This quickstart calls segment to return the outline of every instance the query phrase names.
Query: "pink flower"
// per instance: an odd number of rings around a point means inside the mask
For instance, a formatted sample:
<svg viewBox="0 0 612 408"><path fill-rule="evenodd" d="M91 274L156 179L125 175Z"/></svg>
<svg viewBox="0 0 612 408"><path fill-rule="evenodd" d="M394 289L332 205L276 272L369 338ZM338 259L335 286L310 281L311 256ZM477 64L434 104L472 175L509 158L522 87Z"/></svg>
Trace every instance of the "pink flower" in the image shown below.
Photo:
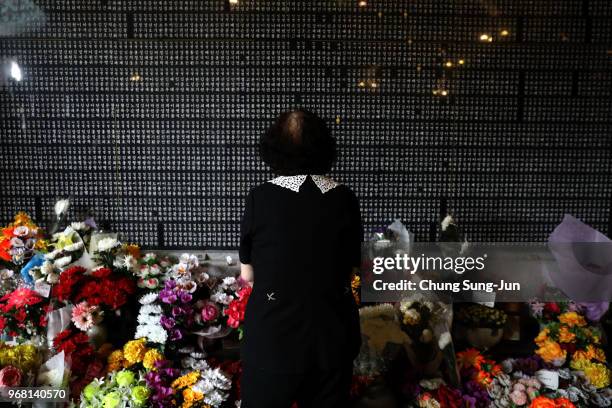
<svg viewBox="0 0 612 408"><path fill-rule="evenodd" d="M93 325L98 324L102 321L103 314L99 307L94 305L90 305L85 301L78 303L73 309L72 312L72 321L78 329L82 331L86 331L90 329Z"/></svg>
<svg viewBox="0 0 612 408"><path fill-rule="evenodd" d="M513 403L519 406L524 406L527 402L527 395L522 391L518 390L514 390L514 391L510 393L510 397Z"/></svg>
<svg viewBox="0 0 612 408"><path fill-rule="evenodd" d="M9 365L0 370L0 387L17 387L21 385L22 378L22 374L21 370L13 366Z"/></svg>
<svg viewBox="0 0 612 408"><path fill-rule="evenodd" d="M203 322L204 321L211 321L215 320L218 316L219 314L219 310L217 306L213 303L211 302L205 302L205 303L202 308L201 314Z"/></svg>

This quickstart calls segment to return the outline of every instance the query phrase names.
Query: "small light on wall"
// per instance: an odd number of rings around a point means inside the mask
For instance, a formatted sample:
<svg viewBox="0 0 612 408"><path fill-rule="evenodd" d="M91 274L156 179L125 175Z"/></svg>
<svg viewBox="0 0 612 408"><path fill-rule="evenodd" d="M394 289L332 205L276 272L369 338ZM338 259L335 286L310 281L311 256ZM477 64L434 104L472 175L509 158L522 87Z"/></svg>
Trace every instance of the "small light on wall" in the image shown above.
<svg viewBox="0 0 612 408"><path fill-rule="evenodd" d="M492 42L493 40L493 38L488 34L481 34L479 38L481 40L479 41L488 42Z"/></svg>
<svg viewBox="0 0 612 408"><path fill-rule="evenodd" d="M371 81L370 86L372 88L376 88L378 87L378 83L375 81Z"/></svg>
<svg viewBox="0 0 612 408"><path fill-rule="evenodd" d="M444 66L448 68L452 68L453 66L454 65L452 61L446 61L444 65Z"/></svg>
<svg viewBox="0 0 612 408"><path fill-rule="evenodd" d="M505 29L503 29L502 31L501 29L500 35L503 37L505 37L509 35L509 31Z"/></svg>
<svg viewBox="0 0 612 408"><path fill-rule="evenodd" d="M237 5L238 4L238 0L229 0L229 4L233 5Z"/></svg>
<svg viewBox="0 0 612 408"><path fill-rule="evenodd" d="M358 87L363 88L366 86L365 80L364 82L363 80L358 82Z"/></svg>
<svg viewBox="0 0 612 408"><path fill-rule="evenodd" d="M458 63L459 65L463 65L465 64L465 60L461 59L459 61L458 59Z"/></svg>
<svg viewBox="0 0 612 408"><path fill-rule="evenodd" d="M23 76L22 77L22 72L20 66L15 61L11 61L10 68L10 75L14 80L18 82L22 80Z"/></svg>
<svg viewBox="0 0 612 408"><path fill-rule="evenodd" d="M367 6L367 1L365 0L361 0L358 2L358 6L361 7L362 7L362 8Z"/></svg>
<svg viewBox="0 0 612 408"><path fill-rule="evenodd" d="M335 120L336 124L340 124L341 122L341 117L338 115Z"/></svg>
<svg viewBox="0 0 612 408"><path fill-rule="evenodd" d="M142 79L141 75L137 72L135 72L130 76L130 80L134 82L138 82L142 80Z"/></svg>

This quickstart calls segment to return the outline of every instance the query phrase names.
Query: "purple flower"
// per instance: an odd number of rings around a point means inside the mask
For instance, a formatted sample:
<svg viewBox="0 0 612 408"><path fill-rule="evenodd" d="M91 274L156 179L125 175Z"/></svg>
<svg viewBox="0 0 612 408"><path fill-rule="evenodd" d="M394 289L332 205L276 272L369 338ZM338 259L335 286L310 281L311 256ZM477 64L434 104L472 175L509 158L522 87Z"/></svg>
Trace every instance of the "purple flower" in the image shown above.
<svg viewBox="0 0 612 408"><path fill-rule="evenodd" d="M170 304L175 303L177 299L177 297L174 291L165 289L161 291L160 291L158 296L161 301L165 303Z"/></svg>
<svg viewBox="0 0 612 408"><path fill-rule="evenodd" d="M173 280L166 280L164 288L167 289L174 289L176 286L176 282Z"/></svg>
<svg viewBox="0 0 612 408"><path fill-rule="evenodd" d="M192 300L192 296L189 292L183 291L181 291L179 295L181 303L187 303L191 301Z"/></svg>
<svg viewBox="0 0 612 408"><path fill-rule="evenodd" d="M161 316L160 321L160 323L164 329L168 330L173 328L176 324L176 322L173 318L165 316Z"/></svg>
<svg viewBox="0 0 612 408"><path fill-rule="evenodd" d="M183 334L181 330L177 328L176 328L171 331L170 338L171 341L177 341L182 339L183 338Z"/></svg>
<svg viewBox="0 0 612 408"><path fill-rule="evenodd" d="M174 306L173 308L172 306L171 312L172 316L176 318L182 316L186 314L185 311L185 309L179 306Z"/></svg>

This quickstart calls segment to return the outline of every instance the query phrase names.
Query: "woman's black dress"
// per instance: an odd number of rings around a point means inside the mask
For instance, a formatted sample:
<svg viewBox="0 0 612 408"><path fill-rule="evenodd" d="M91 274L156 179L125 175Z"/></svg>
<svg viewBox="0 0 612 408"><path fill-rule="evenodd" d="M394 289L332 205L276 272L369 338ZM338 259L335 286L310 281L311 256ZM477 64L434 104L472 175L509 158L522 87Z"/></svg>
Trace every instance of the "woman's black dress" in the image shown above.
<svg viewBox="0 0 612 408"><path fill-rule="evenodd" d="M302 373L313 370L327 371L350 366L360 347L360 336L358 312L350 290L351 269L360 265L363 233L358 200L349 188L323 176L304 176L279 177L257 186L249 192L241 225L240 262L252 265L254 272L254 287L246 309L242 350L242 357L245 367L277 373Z"/></svg>

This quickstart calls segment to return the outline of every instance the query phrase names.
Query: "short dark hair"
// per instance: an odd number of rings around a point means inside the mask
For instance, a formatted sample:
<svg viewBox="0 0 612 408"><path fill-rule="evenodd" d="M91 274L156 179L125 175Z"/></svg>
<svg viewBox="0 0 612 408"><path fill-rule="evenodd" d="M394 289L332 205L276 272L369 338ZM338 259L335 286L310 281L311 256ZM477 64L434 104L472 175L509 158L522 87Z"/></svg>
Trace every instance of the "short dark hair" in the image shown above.
<svg viewBox="0 0 612 408"><path fill-rule="evenodd" d="M313 113L305 110L296 110L282 113L268 130L262 135L259 145L260 158L271 168L275 174L288 176L302 174L325 174L329 172L336 158L336 141L331 135L325 121Z"/></svg>

